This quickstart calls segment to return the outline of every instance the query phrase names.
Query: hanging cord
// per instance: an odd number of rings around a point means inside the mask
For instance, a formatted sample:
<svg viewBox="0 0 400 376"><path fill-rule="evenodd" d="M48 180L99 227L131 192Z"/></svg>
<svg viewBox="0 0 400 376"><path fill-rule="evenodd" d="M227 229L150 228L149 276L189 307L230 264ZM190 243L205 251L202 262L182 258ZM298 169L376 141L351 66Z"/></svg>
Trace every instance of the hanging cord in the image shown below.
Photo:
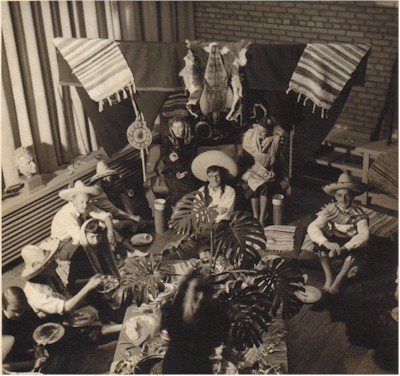
<svg viewBox="0 0 400 376"><path fill-rule="evenodd" d="M115 42L114 22L113 11L113 9L112 4L113 0L109 0L110 12L111 16L112 32L112 37Z"/></svg>

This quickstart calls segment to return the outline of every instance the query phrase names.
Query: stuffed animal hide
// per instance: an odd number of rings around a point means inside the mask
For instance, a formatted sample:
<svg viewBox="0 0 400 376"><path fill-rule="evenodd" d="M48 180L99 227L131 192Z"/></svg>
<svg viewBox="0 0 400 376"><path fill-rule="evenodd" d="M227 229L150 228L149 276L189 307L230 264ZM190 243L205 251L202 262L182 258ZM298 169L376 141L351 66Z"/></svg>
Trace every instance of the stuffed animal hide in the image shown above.
<svg viewBox="0 0 400 376"><path fill-rule="evenodd" d="M202 94L200 100L200 108L203 114L207 115L209 113L221 112L225 109L226 97L228 86L228 76L222 60L221 53L217 44L213 44L209 56L204 77L204 85Z"/></svg>
<svg viewBox="0 0 400 376"><path fill-rule="evenodd" d="M189 93L189 99L187 105L188 110L193 116L198 117L195 108L198 103L201 111L205 116L209 113L227 112L226 119L230 121L235 120L241 115L241 111L242 85L239 73L239 69L247 63L246 53L250 42L245 41L241 41L233 43L205 43L198 41L191 41L185 40L188 47L188 53L184 59L186 65L179 74L183 78L186 88Z"/></svg>

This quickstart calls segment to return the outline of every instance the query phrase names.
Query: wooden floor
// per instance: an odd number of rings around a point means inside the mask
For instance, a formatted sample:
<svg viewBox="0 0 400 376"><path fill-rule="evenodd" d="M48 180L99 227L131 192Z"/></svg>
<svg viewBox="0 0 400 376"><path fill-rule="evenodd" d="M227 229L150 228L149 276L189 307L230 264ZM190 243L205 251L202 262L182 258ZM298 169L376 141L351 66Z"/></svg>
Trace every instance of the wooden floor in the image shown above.
<svg viewBox="0 0 400 376"><path fill-rule="evenodd" d="M329 310L317 311L312 310L312 304L305 304L299 314L286 323L288 332L287 339L289 374L391 374L379 367L374 360L374 351L363 347L353 345L349 343L346 333L346 325L342 322L332 322ZM316 272L309 274L309 284L318 287L322 287L322 273Z"/></svg>

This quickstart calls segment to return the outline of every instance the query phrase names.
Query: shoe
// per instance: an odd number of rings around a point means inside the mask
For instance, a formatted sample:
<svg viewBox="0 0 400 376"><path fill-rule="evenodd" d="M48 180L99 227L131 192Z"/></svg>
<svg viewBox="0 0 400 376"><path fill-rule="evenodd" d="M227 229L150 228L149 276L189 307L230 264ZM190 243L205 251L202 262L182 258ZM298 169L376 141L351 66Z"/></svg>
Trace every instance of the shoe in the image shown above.
<svg viewBox="0 0 400 376"><path fill-rule="evenodd" d="M149 253L148 251L144 251L137 249L132 250L134 251L128 250L127 252L127 256L128 258L137 257L144 257L148 255Z"/></svg>

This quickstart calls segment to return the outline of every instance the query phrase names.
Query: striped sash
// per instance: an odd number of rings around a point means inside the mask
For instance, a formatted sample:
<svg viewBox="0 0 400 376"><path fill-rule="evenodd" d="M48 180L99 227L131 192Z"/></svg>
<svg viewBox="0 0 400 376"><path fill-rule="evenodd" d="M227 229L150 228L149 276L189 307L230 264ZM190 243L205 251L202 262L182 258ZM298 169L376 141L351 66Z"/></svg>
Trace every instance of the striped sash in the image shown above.
<svg viewBox="0 0 400 376"><path fill-rule="evenodd" d="M54 38L53 42L87 92L90 98L99 103L99 111L102 111L105 100L107 100L111 106L113 102L110 96L115 96L114 100L121 101L120 91L122 93L123 99L127 99L127 90L132 96L135 89L134 78L132 72L127 63L117 44L114 40L104 39L68 38Z"/></svg>
<svg viewBox="0 0 400 376"><path fill-rule="evenodd" d="M309 99L314 103L313 110L314 114L316 105L322 108L321 117L322 119L325 115L326 110L329 110L365 55L370 49L370 45L356 44L308 44L305 49L297 65L291 78L287 92L294 91L299 94L298 99L299 102L302 94L304 97L304 106Z"/></svg>

